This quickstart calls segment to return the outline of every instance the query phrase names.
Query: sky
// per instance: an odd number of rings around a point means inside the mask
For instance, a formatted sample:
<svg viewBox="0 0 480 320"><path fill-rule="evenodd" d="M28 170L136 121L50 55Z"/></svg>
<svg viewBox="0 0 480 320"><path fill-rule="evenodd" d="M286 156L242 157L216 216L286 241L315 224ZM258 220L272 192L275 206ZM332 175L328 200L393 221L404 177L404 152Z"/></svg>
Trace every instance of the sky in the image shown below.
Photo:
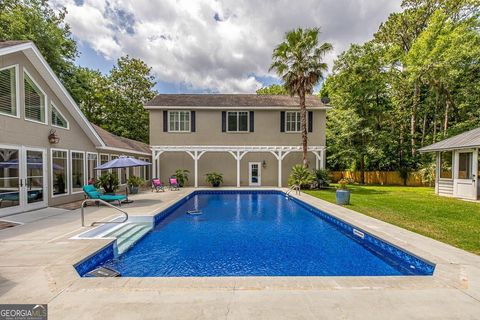
<svg viewBox="0 0 480 320"><path fill-rule="evenodd" d="M331 70L335 57L347 49L351 43L362 43L372 38L373 34L390 13L400 11L400 0L227 0L223 1L211 0L52 0L53 7L65 7L68 12L66 19L77 42L80 53L77 64L107 73L115 63L116 59L126 54L143 60L151 67L157 82L156 89L161 93L253 93L261 87L280 82L274 73L268 71L273 50L283 39L286 32L295 28L321 27L320 42L330 42L335 49L324 57Z"/></svg>

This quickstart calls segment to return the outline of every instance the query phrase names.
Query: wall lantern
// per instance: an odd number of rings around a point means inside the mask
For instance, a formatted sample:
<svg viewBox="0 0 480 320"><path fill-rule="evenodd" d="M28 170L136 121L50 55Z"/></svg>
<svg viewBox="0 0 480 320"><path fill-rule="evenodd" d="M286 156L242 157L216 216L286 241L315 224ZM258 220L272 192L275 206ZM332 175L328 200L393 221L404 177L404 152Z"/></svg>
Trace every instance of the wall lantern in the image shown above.
<svg viewBox="0 0 480 320"><path fill-rule="evenodd" d="M265 169L267 166L266 162L264 159L262 162L262 167Z"/></svg>
<svg viewBox="0 0 480 320"><path fill-rule="evenodd" d="M48 138L50 144L58 144L60 140L60 139L56 133L56 131L52 129L51 129L49 133Z"/></svg>

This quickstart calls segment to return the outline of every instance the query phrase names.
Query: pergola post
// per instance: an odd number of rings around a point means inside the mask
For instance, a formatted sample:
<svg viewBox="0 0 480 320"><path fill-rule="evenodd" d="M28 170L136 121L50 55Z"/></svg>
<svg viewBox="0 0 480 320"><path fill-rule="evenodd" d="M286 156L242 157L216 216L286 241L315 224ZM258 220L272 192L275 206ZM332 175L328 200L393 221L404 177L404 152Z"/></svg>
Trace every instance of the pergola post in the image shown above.
<svg viewBox="0 0 480 320"><path fill-rule="evenodd" d="M240 187L240 169L241 159L249 152L247 151L239 151L233 152L235 151L229 151L229 152L235 159L237 163L236 162L237 172L237 187Z"/></svg>
<svg viewBox="0 0 480 320"><path fill-rule="evenodd" d="M156 178L156 157L155 159L156 151L154 150L152 150L152 164L151 175L153 176L149 177L152 179Z"/></svg>
<svg viewBox="0 0 480 320"><path fill-rule="evenodd" d="M279 151L278 158L277 157L278 163L278 187L282 188L282 151Z"/></svg>
<svg viewBox="0 0 480 320"><path fill-rule="evenodd" d="M194 162L194 187L197 188L198 186L198 161L200 158L206 151L200 151L200 152L197 150L193 151L193 153L190 151L185 151L193 158Z"/></svg>

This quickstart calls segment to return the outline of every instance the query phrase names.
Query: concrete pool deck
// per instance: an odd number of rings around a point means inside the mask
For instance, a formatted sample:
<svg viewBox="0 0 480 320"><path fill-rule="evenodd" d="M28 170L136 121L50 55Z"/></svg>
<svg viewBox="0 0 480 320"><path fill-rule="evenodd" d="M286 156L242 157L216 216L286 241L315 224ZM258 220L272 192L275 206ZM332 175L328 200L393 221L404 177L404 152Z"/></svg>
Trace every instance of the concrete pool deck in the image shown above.
<svg viewBox="0 0 480 320"><path fill-rule="evenodd" d="M434 276L382 277L232 277L210 278L80 278L72 266L109 243L106 239L84 240L69 239L87 229L80 227L80 210L68 210L49 208L8 217L4 219L24 223L22 225L0 231L0 303L48 303L50 319L250 319L254 318L263 319L480 319L480 257L453 247L302 193L298 198L320 209L436 264ZM187 188L179 191L140 194L131 197L136 202L122 207L131 215L154 215L194 190ZM87 207L86 224L99 219L110 219L119 215L107 207Z"/></svg>

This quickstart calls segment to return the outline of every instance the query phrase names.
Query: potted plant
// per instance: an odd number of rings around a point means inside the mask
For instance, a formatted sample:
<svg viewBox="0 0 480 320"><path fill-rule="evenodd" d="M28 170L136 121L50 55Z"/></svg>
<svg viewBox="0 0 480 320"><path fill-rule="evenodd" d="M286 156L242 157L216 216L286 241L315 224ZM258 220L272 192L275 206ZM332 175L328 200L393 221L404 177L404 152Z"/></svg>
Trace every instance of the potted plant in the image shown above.
<svg viewBox="0 0 480 320"><path fill-rule="evenodd" d="M223 175L219 173L213 172L206 174L206 181L212 185L212 187L219 187L220 185L223 181Z"/></svg>
<svg viewBox="0 0 480 320"><path fill-rule="evenodd" d="M99 177L95 184L95 187L98 188L102 187L104 190L106 194L113 193L117 190L119 186L119 182L117 174L111 173L112 172L109 172L105 173Z"/></svg>
<svg viewBox="0 0 480 320"><path fill-rule="evenodd" d="M143 186L144 182L144 181L141 177L135 176L133 175L128 178L127 182L129 189L129 193L132 194L137 194L140 186Z"/></svg>
<svg viewBox="0 0 480 320"><path fill-rule="evenodd" d="M184 169L177 169L175 173L175 178L176 176L177 182L179 187L184 187L185 184L188 180L188 174L190 173L188 170Z"/></svg>
<svg viewBox="0 0 480 320"><path fill-rule="evenodd" d="M296 185L300 187L302 189L310 187L311 184L315 182L315 176L308 168L304 166L299 164L292 167L292 169L288 180L288 184L289 186Z"/></svg>
<svg viewBox="0 0 480 320"><path fill-rule="evenodd" d="M350 190L347 189L347 184L350 182L346 179L344 178L338 181L339 186L337 190L336 191L336 203L340 205L348 205L350 201Z"/></svg>

